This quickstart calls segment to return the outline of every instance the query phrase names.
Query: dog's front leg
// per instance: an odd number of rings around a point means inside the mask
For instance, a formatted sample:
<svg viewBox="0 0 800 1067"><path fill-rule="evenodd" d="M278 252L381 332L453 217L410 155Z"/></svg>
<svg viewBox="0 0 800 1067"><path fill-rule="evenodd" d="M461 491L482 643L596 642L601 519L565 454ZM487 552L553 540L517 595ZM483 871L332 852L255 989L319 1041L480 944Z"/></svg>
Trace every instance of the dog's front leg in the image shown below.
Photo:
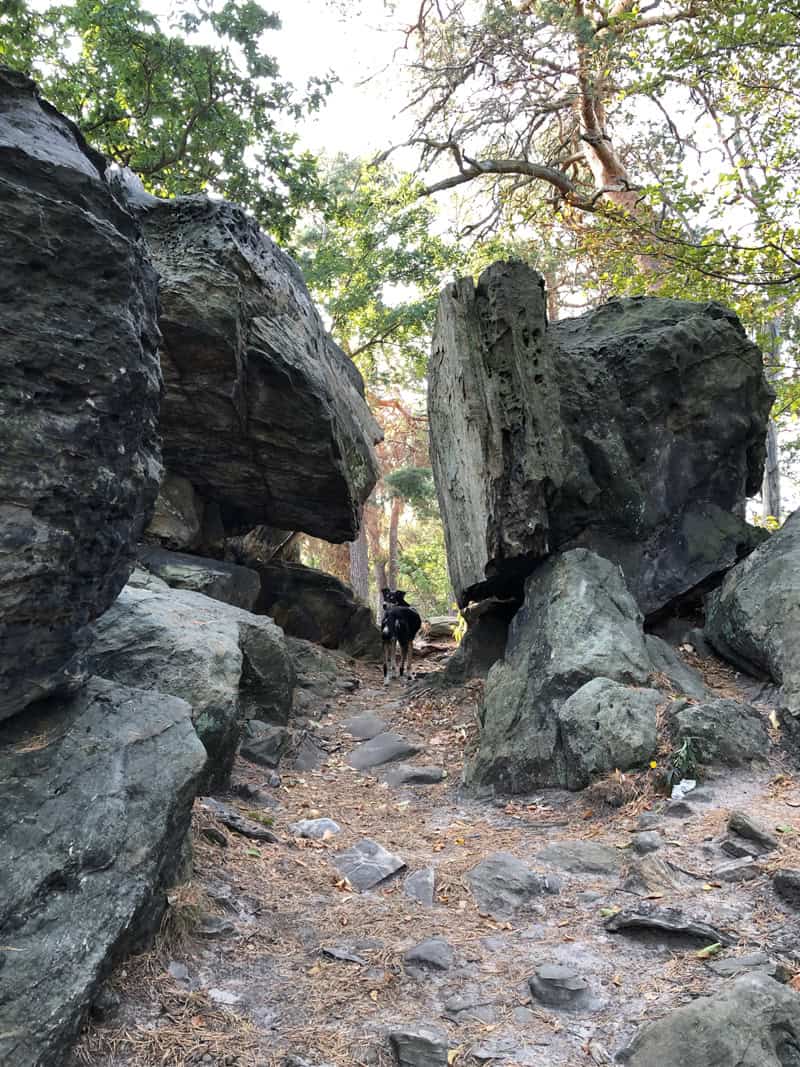
<svg viewBox="0 0 800 1067"><path fill-rule="evenodd" d="M397 652L397 640L394 636L391 641L391 654L392 676L396 678L398 675Z"/></svg>
<svg viewBox="0 0 800 1067"><path fill-rule="evenodd" d="M390 680L389 675L389 651L390 645L389 641L384 641L383 646L383 682L384 686L388 685Z"/></svg>

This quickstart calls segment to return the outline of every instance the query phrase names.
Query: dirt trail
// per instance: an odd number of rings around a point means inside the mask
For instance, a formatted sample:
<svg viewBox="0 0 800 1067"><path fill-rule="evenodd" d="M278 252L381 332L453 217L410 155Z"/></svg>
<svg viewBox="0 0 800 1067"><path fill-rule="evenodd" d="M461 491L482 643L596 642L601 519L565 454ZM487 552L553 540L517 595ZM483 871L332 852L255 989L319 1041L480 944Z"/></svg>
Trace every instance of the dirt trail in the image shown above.
<svg viewBox="0 0 800 1067"><path fill-rule="evenodd" d="M154 951L124 964L111 981L122 1002L108 1022L91 1024L75 1056L75 1063L104 1067L209 1064L221 1067L278 1067L294 1054L301 1065L394 1064L386 1034L398 1025L426 1023L446 1033L451 1063L559 1067L610 1063L638 1026L729 980L710 965L762 950L789 975L798 969L798 915L783 905L770 886L770 869L800 865L800 785L777 760L769 767L728 770L706 781L683 812L658 819L664 843L652 856L639 855L632 846L641 815L666 803L649 792L631 791L623 808L609 807L602 786L577 795L551 791L507 802L464 797L459 785L464 756L476 741L480 682L461 689L410 695L398 682L384 690L376 669L359 667L361 686L354 694L334 698L314 729L316 742L326 750L325 762L315 771L283 770L279 787L265 787L265 770L240 760L233 783L256 790L246 801L233 791L228 800L239 812L271 825L280 843L260 843L229 832L198 801L194 827L195 868L192 883L176 892L168 923ZM434 785L388 786L379 779L385 766L363 774L346 763L356 745L343 723L361 713L375 713L403 738L420 741L422 750L411 763L441 766L448 777ZM542 897L505 922L480 913L464 876L487 856L510 852L537 870L561 878L561 893ZM674 906L730 934L732 943L706 962L696 956L705 941L667 935L611 933L604 923L613 910L642 906ZM729 812L739 807L772 828L780 826L779 847L759 861L758 875L750 881L726 883L713 874L728 857L719 848ZM405 869L367 893L354 892L332 863L337 853L368 837L404 860ZM589 1009L559 1012L532 1000L526 980L545 962L574 966L593 994ZM536 857L548 844L578 840L610 846L609 870L560 869ZM448 970L410 968L403 959L405 951L431 937L446 939L454 953ZM435 869L435 895L431 908L414 901L403 889L407 873ZM288 828L299 819L335 819L342 831L321 841L301 840ZM731 691L732 675L716 666L706 677Z"/></svg>

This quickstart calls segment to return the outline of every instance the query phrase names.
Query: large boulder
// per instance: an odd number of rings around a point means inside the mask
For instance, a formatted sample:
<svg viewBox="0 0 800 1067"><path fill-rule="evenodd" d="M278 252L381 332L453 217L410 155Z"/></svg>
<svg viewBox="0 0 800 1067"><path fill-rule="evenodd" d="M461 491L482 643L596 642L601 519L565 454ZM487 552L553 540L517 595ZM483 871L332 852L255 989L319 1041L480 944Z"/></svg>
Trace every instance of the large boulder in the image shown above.
<svg viewBox="0 0 800 1067"><path fill-rule="evenodd" d="M197 196L158 200L120 185L141 223L149 253L160 274L162 361L165 389L161 412L164 460L169 473L185 477L206 500L218 504L226 530L245 529L262 523L306 532L336 543L355 538L363 505L378 476L372 445L382 437L364 399L363 383L356 367L327 334L298 268L242 209L223 201Z"/></svg>
<svg viewBox="0 0 800 1067"><path fill-rule="evenodd" d="M60 1067L103 978L123 954L140 947L157 930L180 858L198 778L206 756L193 728L188 704L163 694L126 688L95 678L79 693L66 698L50 697L0 726L0 839L3 843L0 890L0 1062L17 1067Z"/></svg>
<svg viewBox="0 0 800 1067"><path fill-rule="evenodd" d="M761 356L732 312L719 305L658 298L618 299L578 318L547 325L543 279L523 263L497 263L482 273L477 286L468 278L448 286L441 294L430 367L429 407L432 463L445 527L450 572L459 605L494 595L516 595L538 559L559 548L585 546L620 564L642 611L648 616L698 586L713 582L756 545L762 535L733 513L760 486L767 416L772 398L763 373Z"/></svg>
<svg viewBox="0 0 800 1067"><path fill-rule="evenodd" d="M88 624L113 601L131 573L136 545L155 501L160 473L157 427L160 382L156 314L156 275L145 258L137 224L115 201L103 176L104 159L88 147L76 127L38 96L34 84L23 76L0 67L0 282L3 334L0 367L0 720L51 692L73 688L84 680L83 652L89 638Z"/></svg>
<svg viewBox="0 0 800 1067"><path fill-rule="evenodd" d="M466 781L475 786L492 786L500 792L519 793L543 786L579 787L590 772L613 768L652 754L646 750L655 737L655 701L651 695L633 696L629 709L618 688L583 693L585 707L566 706L564 728L559 717L569 698L594 678L634 686L644 686L653 670L636 605L617 566L582 548L546 560L527 580L524 603L511 622L504 661L496 663L487 676L482 713L479 751L467 770ZM598 725L593 751L580 766L572 766L573 747L564 740L587 734L586 717L591 711Z"/></svg>
<svg viewBox="0 0 800 1067"><path fill-rule="evenodd" d="M557 717L564 754L565 783L569 789L580 789L589 785L592 779L615 769L624 770L634 767L644 768L657 750L657 710L664 701L663 695L656 690L648 688L632 688L599 676L588 682L570 696L558 710Z"/></svg>
<svg viewBox="0 0 800 1067"><path fill-rule="evenodd" d="M261 577L261 592L254 610L270 615L287 634L320 644L329 649L338 649L355 657L380 658L382 647L380 633L367 606L357 600L351 588L328 573L296 563L275 561L267 564L252 564Z"/></svg>
<svg viewBox="0 0 800 1067"><path fill-rule="evenodd" d="M293 705L293 717L319 718L323 712L329 709L333 700L345 692L354 692L360 686L360 680L344 653L326 649L309 641L287 635L285 639L288 653L294 669L296 682Z"/></svg>
<svg viewBox="0 0 800 1067"><path fill-rule="evenodd" d="M720 588L706 599L705 634L720 654L746 671L758 675L766 675L783 688L784 705L795 718L800 718L800 510L798 510L755 552L727 574Z"/></svg>
<svg viewBox="0 0 800 1067"><path fill-rule="evenodd" d="M146 570L160 578L170 587L195 591L209 597L249 611L253 609L260 593L260 576L251 569L229 562L182 553L172 552L149 545L142 545L139 551L139 562Z"/></svg>
<svg viewBox="0 0 800 1067"><path fill-rule="evenodd" d="M755 708L732 699L717 698L698 702L675 699L668 708L668 722L676 747L688 741L696 761L706 764L719 763L735 766L758 760L766 761L770 750L770 741L765 718Z"/></svg>
<svg viewBox="0 0 800 1067"><path fill-rule="evenodd" d="M227 782L244 720L257 719L286 724L292 705L294 672L281 631L268 617L258 616L194 592L175 589L141 588L131 583L95 625L96 637L90 653L93 671L117 682L182 698L190 703L195 728L210 757L203 784L206 790L223 787Z"/></svg>
<svg viewBox="0 0 800 1067"><path fill-rule="evenodd" d="M762 973L753 973L741 977L711 997L702 997L643 1027L626 1050L616 1058L630 1067L725 1067L796 1067L800 1062L800 994Z"/></svg>

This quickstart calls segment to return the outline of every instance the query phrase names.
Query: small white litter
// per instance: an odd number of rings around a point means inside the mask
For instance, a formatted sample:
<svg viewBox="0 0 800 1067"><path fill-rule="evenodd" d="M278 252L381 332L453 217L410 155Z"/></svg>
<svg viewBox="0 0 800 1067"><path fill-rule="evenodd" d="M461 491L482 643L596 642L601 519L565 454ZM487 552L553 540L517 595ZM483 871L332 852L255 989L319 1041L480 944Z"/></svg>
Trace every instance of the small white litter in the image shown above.
<svg viewBox="0 0 800 1067"><path fill-rule="evenodd" d="M697 787L697 780L683 779L672 787L671 799L676 800L680 800Z"/></svg>

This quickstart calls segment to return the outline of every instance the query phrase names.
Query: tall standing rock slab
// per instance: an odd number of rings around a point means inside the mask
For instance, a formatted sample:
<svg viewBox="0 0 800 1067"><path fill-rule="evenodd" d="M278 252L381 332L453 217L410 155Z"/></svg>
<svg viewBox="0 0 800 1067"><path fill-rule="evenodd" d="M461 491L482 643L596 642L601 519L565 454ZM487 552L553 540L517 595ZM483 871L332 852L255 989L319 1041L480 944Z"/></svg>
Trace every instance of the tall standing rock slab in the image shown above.
<svg viewBox="0 0 800 1067"><path fill-rule="evenodd" d="M559 714L569 697L596 677L630 685L644 686L652 670L638 610L618 567L583 548L547 560L527 581L525 601L510 625L505 659L490 669L485 688L479 749L465 776L471 785L496 787L500 792L519 793L542 786L579 787L594 766L568 767L571 744L581 731L572 714L562 726ZM617 747L627 755L641 751L646 756L647 738L655 738L656 699L647 696L636 714L637 741L632 740L629 711L618 698L604 701L594 746L613 766ZM640 719L649 712L653 730L643 729Z"/></svg>
<svg viewBox="0 0 800 1067"><path fill-rule="evenodd" d="M163 200L135 195L130 202L141 223L150 255L160 274L162 361L165 387L160 420L165 464L171 474L186 477L205 499L219 506L226 529L240 529L263 524L306 532L338 543L356 537L362 506L378 476L372 447L382 436L365 403L360 373L327 334L297 266L238 206L200 196Z"/></svg>
<svg viewBox="0 0 800 1067"><path fill-rule="evenodd" d="M719 305L655 298L617 299L587 315L547 325L542 278L523 263L497 263L483 272L477 286L467 279L445 288L440 300L430 368L429 406L432 462L446 533L451 578L460 605L492 595L515 595L539 558L559 548L584 546L620 564L642 611L648 616L701 584L713 580L751 550L763 535L732 514L741 501L760 485L767 415L773 398L765 381L760 352L748 339L735 315Z"/></svg>
<svg viewBox="0 0 800 1067"><path fill-rule="evenodd" d="M707 598L705 634L720 654L745 670L757 674L766 674L783 687L784 703L794 719L800 722L800 509L755 552L727 574L721 587Z"/></svg>
<svg viewBox="0 0 800 1067"><path fill-rule="evenodd" d="M176 873L205 754L192 726L189 704L171 697L122 687L94 678L83 691L68 698L52 697L0 726L0 839L4 843L0 873L0 1062L17 1067L61 1067L101 981L119 958L138 947L157 930L165 904L165 893Z"/></svg>
<svg viewBox="0 0 800 1067"><path fill-rule="evenodd" d="M38 96L32 81L0 67L0 287L3 307L0 352L0 719L13 715L32 701L60 689L73 688L83 680L83 651L88 640L87 625L113 601L132 571L135 546L155 502L160 472L157 426L160 382L156 317L156 276L145 257L136 223L116 202L103 178L104 160L87 146L76 127Z"/></svg>
<svg viewBox="0 0 800 1067"><path fill-rule="evenodd" d="M528 268L498 264L483 273L476 289L470 279L462 279L441 292L429 372L428 404L432 463L444 525L450 575L459 605L517 588L536 560L551 548L549 514L551 495L565 479L558 373L546 332L546 305L543 279Z"/></svg>

